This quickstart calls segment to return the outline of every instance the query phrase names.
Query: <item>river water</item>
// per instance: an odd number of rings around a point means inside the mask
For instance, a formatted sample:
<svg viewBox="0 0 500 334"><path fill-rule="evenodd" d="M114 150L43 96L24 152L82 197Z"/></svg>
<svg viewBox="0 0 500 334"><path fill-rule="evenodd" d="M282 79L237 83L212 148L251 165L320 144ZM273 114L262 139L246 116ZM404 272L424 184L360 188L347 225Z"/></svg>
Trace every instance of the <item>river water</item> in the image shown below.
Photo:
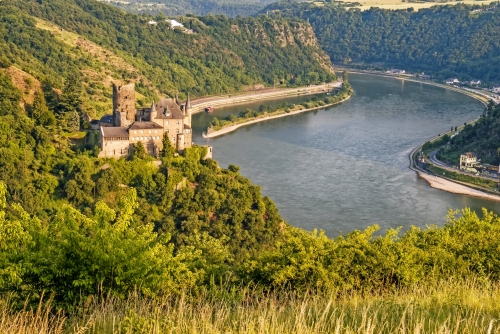
<svg viewBox="0 0 500 334"><path fill-rule="evenodd" d="M322 229L331 237L375 224L380 225L383 230L400 226L407 228L412 225L423 227L431 224L444 225L448 209L458 209L466 207L479 211L484 207L495 212L500 212L500 203L446 192L432 188L408 168L409 163L408 156L412 149L427 139L478 117L484 108L481 103L465 95L441 88L409 81L359 74L350 74L350 82L356 94L349 100L339 105L274 120L253 124L221 137L210 139L209 144L214 147L214 158L223 167L233 164L241 166L241 174L262 187L263 194L271 197L278 207L281 214L289 224L309 230ZM237 113L249 107L257 109L261 102L251 104L220 108L211 115L204 113L193 115L194 141L200 144L207 144L201 134L213 116L223 118L230 113ZM297 97L286 101L296 104L307 97ZM281 103L284 99L277 99L264 104Z"/></svg>

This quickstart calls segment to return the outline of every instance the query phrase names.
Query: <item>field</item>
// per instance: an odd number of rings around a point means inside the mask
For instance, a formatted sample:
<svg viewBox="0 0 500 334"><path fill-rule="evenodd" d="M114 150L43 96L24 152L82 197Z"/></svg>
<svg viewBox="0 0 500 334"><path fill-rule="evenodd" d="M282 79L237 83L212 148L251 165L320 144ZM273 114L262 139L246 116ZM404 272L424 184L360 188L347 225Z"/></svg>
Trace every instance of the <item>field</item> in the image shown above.
<svg viewBox="0 0 500 334"><path fill-rule="evenodd" d="M468 0L462 1L438 2L425 2L421 3L413 2L403 2L400 0L360 0L359 2L363 5L360 7L356 7L362 10L367 10L371 7L378 7L386 9L404 9L412 7L416 10L424 8L428 8L437 5L455 5L460 3L465 4L488 4L494 1L489 0L483 1ZM345 1L348 2L355 2L353 1Z"/></svg>

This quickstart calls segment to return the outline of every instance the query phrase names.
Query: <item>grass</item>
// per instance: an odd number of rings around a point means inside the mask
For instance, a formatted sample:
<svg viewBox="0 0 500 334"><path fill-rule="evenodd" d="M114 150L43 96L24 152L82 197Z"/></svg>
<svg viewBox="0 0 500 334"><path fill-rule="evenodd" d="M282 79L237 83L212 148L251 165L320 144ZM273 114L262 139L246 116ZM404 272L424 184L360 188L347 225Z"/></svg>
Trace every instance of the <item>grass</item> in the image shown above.
<svg viewBox="0 0 500 334"><path fill-rule="evenodd" d="M0 302L0 333L7 333L209 333L264 333L281 334L296 333L300 334L317 333L500 333L500 285L483 280L459 282L449 281L393 291L365 293L361 292L341 293L330 296L314 293L297 294L292 291L284 291L267 295L245 288L230 292L213 291L204 293L194 298L185 295L177 298L147 299L133 294L126 300L107 299L100 301L89 297L80 310L74 314L65 316L42 303L32 310L11 311L9 299Z"/></svg>
<svg viewBox="0 0 500 334"><path fill-rule="evenodd" d="M86 137L87 132L83 131L76 131L78 132L67 133L63 133L62 135L70 139L82 139Z"/></svg>

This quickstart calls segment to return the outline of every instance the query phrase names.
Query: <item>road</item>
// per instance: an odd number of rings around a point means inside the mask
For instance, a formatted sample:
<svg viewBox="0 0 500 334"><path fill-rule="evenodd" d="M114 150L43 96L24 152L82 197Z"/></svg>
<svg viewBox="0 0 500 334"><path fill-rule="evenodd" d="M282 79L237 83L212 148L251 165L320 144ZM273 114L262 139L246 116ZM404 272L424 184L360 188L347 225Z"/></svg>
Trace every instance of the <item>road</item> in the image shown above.
<svg viewBox="0 0 500 334"><path fill-rule="evenodd" d="M469 172L464 172L449 165L437 159L436 156L438 149L435 150L430 152L429 155L429 159L431 163L438 167L448 170L448 171L461 174L471 176L482 178L487 180L491 180L497 182L500 180L497 178L485 176L480 175L482 176L475 175Z"/></svg>

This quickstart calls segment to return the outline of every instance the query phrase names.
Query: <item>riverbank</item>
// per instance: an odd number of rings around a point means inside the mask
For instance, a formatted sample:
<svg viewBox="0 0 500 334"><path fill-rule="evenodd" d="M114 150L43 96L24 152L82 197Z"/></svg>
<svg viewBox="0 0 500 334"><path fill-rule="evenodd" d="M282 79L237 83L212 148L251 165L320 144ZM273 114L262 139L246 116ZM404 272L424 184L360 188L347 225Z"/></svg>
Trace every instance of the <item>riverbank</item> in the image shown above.
<svg viewBox="0 0 500 334"><path fill-rule="evenodd" d="M419 176L427 181L431 187L449 192L451 193L467 195L496 201L500 201L500 196L489 194L469 187L447 179L442 178L437 176L424 173L420 171L416 171Z"/></svg>
<svg viewBox="0 0 500 334"><path fill-rule="evenodd" d="M342 103L350 98L354 94L350 94L349 96L339 101L321 106L310 108L296 110L288 113L284 112L274 115L263 115L255 119L245 122L237 124L222 128L222 129L209 132L204 132L202 135L204 139L213 138L224 135L228 133L232 132L244 126L245 126L265 121L273 119L285 117L323 108Z"/></svg>
<svg viewBox="0 0 500 334"><path fill-rule="evenodd" d="M337 89L342 87L342 80L338 80L340 81L318 85L313 85L308 87L288 88L269 88L248 93L215 96L197 99L192 101L192 113L204 112L205 108L209 106L220 107L228 105L243 104L254 101L264 100L282 97L308 95L312 95Z"/></svg>
<svg viewBox="0 0 500 334"><path fill-rule="evenodd" d="M382 73L374 71L364 70L360 70L352 69L348 68L336 67L337 70L345 70L350 73L370 75L396 79L410 81L438 87L457 92L467 95L487 105L489 98L479 95L479 93L476 93L451 86L427 80L420 79L410 76L395 74Z"/></svg>

